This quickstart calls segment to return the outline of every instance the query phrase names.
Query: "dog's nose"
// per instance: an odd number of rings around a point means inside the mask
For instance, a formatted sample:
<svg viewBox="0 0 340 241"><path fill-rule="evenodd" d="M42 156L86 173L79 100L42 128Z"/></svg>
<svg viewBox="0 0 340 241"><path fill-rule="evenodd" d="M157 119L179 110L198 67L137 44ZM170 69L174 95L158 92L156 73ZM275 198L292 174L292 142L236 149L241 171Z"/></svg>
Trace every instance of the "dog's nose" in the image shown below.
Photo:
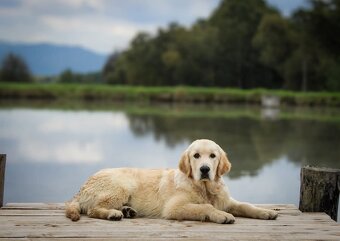
<svg viewBox="0 0 340 241"><path fill-rule="evenodd" d="M201 173L203 174L207 174L210 170L211 169L207 166L202 166L200 169Z"/></svg>

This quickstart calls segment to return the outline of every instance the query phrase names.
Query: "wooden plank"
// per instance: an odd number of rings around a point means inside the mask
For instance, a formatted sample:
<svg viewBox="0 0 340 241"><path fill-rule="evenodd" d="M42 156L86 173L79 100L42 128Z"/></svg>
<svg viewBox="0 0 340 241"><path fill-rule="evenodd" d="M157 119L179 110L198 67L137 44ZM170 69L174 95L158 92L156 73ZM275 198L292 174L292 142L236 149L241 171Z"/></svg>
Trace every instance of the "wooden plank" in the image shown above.
<svg viewBox="0 0 340 241"><path fill-rule="evenodd" d="M340 225L332 220L329 216L323 213L301 213L295 206L289 205L259 205L259 206L279 210L279 216L277 220L262 220L242 218L237 218L236 223L231 225L224 225L206 222L182 221L138 218L134 219L126 219L114 222L106 220L92 219L86 216L82 216L78 222L72 222L64 216L64 204L10 204L0 210L0 241L5 240L121 240L131 239L144 240L164 240L175 239L198 240L209 240L213 239L226 240L295 240L299 239L308 240L340 240Z"/></svg>
<svg viewBox="0 0 340 241"><path fill-rule="evenodd" d="M336 223L329 220L323 220L324 215L317 215L314 221L310 219L310 222L302 222L302 218L294 222L290 220L283 221L280 217L277 221L260 220L241 218L237 219L236 225L223 225L205 222L183 221L182 222L170 220L150 219L124 219L123 221L115 222L104 220L92 219L84 217L78 222L74 223L62 216L52 216L48 217L42 216L5 217L5 216L0 217L2 227L7 227L14 226L18 227L41 226L46 226L64 228L69 229L67 228L87 229L89 226L98 229L110 227L119 227L119 230L124 230L129 229L132 227L136 230L143 229L150 226L157 228L167 227L168 228L190 228L198 231L203 227L213 230L218 230L225 227L232 227L233 229L244 228L243 226L248 226L249 228L256 227L263 227L270 228L283 226L282 228L294 226L297 227L304 227L315 226L316 222L320 226L336 227L338 229L340 226ZM309 220L309 215L303 215L305 221Z"/></svg>
<svg viewBox="0 0 340 241"><path fill-rule="evenodd" d="M22 209L0 209L0 216L65 216L65 211L63 210L40 210Z"/></svg>
<svg viewBox="0 0 340 241"><path fill-rule="evenodd" d="M63 203L8 203L1 209L21 209L40 210L64 210L65 208L65 204Z"/></svg>
<svg viewBox="0 0 340 241"><path fill-rule="evenodd" d="M267 240L273 239L277 240L290 239L300 240L304 239L317 240L339 240L340 232L332 231L322 232L319 230L315 230L311 228L304 230L291 230L287 229L283 230L274 230L264 229L260 231L256 230L251 230L247 231L243 230L227 230L230 232L210 231L200 232L188 230L163 230L143 231L139 230L135 232L131 232L131 230L124 230L124 232L109 232L105 230L101 230L101 232L93 232L89 231L85 233L71 231L71 233L64 232L59 235L51 231L47 228L41 228L47 230L37 236L31 231L24 232L24 237L35 238L56 238L61 240L68 238L79 238L83 239L88 238L102 239L106 238L124 239L138 239L142 238L151 240L155 238L170 239L183 238L213 240L227 239L238 240L248 239L251 237L252 240ZM11 238L22 238L21 232L16 235Z"/></svg>

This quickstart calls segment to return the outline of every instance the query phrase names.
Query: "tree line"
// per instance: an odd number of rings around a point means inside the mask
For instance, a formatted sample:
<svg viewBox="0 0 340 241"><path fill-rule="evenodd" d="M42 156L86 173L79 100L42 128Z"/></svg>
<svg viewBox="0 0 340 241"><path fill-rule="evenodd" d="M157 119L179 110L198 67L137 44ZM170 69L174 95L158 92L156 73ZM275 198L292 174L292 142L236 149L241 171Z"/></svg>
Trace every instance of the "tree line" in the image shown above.
<svg viewBox="0 0 340 241"><path fill-rule="evenodd" d="M288 17L284 16L276 9L268 5L265 0L222 0L219 5L207 19L199 19L190 27L184 27L176 23L171 23L166 29L159 29L157 33L153 35L145 32L138 33L132 40L130 45L125 51L112 53L100 73L81 74L75 73L68 69L64 71L58 76L39 78L40 81L48 82L79 83L106 83L122 85L163 86L185 85L192 86L216 86L246 89L256 88L283 89L302 91L340 91L340 0L308 0L308 6L298 9ZM32 82L34 78L22 57L9 53L2 63L0 74L0 81L25 82Z"/></svg>
<svg viewBox="0 0 340 241"><path fill-rule="evenodd" d="M187 85L194 86L212 86L235 87L245 89L262 87L267 88L280 88L294 90L317 90L340 91L340 0L309 0L307 7L298 9L290 17L285 17L276 9L270 6L263 0L223 0L209 18L199 20L189 29L173 22L165 29L159 29L157 34L153 35L143 32L136 35L133 39L128 49L120 53L112 53L103 69L103 78L108 82L114 84L161 86Z"/></svg>

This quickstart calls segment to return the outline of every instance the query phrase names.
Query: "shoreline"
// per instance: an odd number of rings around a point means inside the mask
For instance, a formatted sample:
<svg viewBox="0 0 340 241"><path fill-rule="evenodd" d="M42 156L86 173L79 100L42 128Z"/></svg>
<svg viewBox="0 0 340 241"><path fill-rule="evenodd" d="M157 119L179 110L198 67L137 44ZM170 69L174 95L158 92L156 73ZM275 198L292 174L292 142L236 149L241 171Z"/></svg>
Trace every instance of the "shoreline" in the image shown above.
<svg viewBox="0 0 340 241"><path fill-rule="evenodd" d="M210 87L193 87L185 86L163 87L125 86L118 86L103 84L41 84L35 83L31 84L19 83L8 83L0 82L0 100L72 100L124 102L125 101L132 102L155 103L187 103L226 104L242 104L261 105L261 97L266 95L279 97L281 106L325 106L336 107L340 106L340 92L296 92L283 90L253 89L246 90L238 89Z"/></svg>

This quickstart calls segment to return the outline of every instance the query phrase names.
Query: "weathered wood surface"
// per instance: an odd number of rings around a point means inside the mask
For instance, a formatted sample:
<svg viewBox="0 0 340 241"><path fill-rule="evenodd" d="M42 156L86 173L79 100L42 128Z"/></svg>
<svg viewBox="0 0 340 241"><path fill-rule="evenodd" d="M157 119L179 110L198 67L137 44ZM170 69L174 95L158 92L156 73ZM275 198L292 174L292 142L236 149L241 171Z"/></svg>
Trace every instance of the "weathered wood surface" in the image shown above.
<svg viewBox="0 0 340 241"><path fill-rule="evenodd" d="M337 220L339 198L340 184L339 186L340 178L340 169L335 169L314 167L306 166L301 169L301 177L300 198L299 209L303 212L325 212L330 215L333 220Z"/></svg>
<svg viewBox="0 0 340 241"><path fill-rule="evenodd" d="M229 225L224 225L205 222L164 220L158 219L146 219L142 218L132 219L124 219L121 221L112 221L93 219L84 216L77 222L72 222L64 216L64 204L57 204L13 203L7 205L0 209L0 240L70 240L74 241L81 240L126 240L130 239L147 240L171 240L175 239L198 240L340 240L340 224L336 223L327 215L323 213L302 213L293 205L257 205L264 207L274 209L279 211L279 216L277 220L260 220L241 218L237 218L236 223Z"/></svg>

